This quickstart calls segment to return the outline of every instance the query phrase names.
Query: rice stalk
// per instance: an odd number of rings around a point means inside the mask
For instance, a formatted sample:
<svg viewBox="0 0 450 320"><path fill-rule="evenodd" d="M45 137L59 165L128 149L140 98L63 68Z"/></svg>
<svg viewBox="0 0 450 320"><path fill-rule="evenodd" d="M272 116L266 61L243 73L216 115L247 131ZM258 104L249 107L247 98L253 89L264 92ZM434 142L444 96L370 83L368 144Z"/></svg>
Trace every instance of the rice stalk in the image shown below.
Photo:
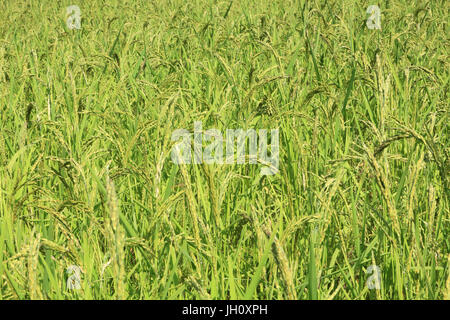
<svg viewBox="0 0 450 320"><path fill-rule="evenodd" d="M293 279L293 274L290 267L288 259L282 246L275 235L272 247L272 252L279 269L281 272L287 292L288 299L292 300L296 300L297 296ZM263 230L269 240L272 235L272 231L270 230L271 224L269 222L268 226L263 227Z"/></svg>
<svg viewBox="0 0 450 320"><path fill-rule="evenodd" d="M34 237L31 238L30 244L28 248L27 266L28 272L28 289L31 300L38 300L42 299L42 294L39 287L38 270L38 258L40 246L41 246L40 235L38 232Z"/></svg>
<svg viewBox="0 0 450 320"><path fill-rule="evenodd" d="M106 188L109 213L107 221L107 228L109 248L111 253L114 277L115 292L116 299L123 300L127 297L125 279L126 274L125 271L125 255L124 253L125 237L123 229L120 223L120 210L115 188L113 181L109 177L109 173L106 176Z"/></svg>

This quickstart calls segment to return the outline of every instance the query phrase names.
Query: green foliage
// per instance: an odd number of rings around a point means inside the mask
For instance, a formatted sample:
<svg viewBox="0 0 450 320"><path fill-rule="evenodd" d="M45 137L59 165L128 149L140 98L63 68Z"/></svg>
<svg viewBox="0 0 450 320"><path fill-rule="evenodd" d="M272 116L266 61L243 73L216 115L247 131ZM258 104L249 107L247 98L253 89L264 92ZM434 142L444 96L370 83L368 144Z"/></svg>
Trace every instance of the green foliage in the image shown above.
<svg viewBox="0 0 450 320"><path fill-rule="evenodd" d="M450 295L449 264L449 154L448 101L449 84L448 1L380 1L382 30L369 30L366 25L368 1L190 1L112 0L45 1L9 0L0 2L0 299L404 299L448 299ZM172 132L181 128L192 130L194 121L202 121L204 129L280 129L280 166L278 175L260 176L261 165L176 165L171 162ZM74 3L81 8L81 30L68 30L64 9ZM377 265L381 271L381 289L371 291L366 284L368 266ZM68 290L66 285L71 264L81 268L81 290Z"/></svg>

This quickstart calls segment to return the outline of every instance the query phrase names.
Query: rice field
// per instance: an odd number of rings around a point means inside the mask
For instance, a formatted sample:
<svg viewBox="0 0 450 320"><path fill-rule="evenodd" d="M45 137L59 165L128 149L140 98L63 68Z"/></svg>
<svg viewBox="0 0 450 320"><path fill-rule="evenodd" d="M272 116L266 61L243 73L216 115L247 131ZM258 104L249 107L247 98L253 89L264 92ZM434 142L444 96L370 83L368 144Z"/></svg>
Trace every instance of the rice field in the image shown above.
<svg viewBox="0 0 450 320"><path fill-rule="evenodd" d="M5 0L0 2L0 300L27 299L251 299L334 300L450 299L449 128L449 1L439 0L354 1L284 0L261 1L199 0L81 0L59 1ZM268 163L246 161L181 163L173 162L174 132L182 128L195 139L195 122L202 122L200 134L214 128L225 136L228 130L278 130L278 137L268 134L268 142L279 142L277 169L270 174L261 174ZM379 6L379 19L371 19L370 4ZM208 145L207 139L199 139L202 149ZM66 11L73 4L80 10Z"/></svg>

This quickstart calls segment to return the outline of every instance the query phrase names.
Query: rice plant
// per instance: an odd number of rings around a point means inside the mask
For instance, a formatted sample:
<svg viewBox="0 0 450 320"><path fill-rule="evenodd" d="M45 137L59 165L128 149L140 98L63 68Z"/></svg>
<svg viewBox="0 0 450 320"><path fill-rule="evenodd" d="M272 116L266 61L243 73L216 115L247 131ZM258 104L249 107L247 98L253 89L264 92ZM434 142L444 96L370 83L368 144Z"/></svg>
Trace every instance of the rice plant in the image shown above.
<svg viewBox="0 0 450 320"><path fill-rule="evenodd" d="M359 300L390 299L450 299L449 133L449 1L363 1L275 0L271 1L99 0L6 0L0 2L0 299L346 299ZM250 163L248 155L243 163L174 163L172 132L181 128L193 135L196 121L201 121L203 132L213 128L225 134L228 129L279 130L279 162L276 174L260 174L265 162ZM379 7L379 19L372 10L370 4Z"/></svg>

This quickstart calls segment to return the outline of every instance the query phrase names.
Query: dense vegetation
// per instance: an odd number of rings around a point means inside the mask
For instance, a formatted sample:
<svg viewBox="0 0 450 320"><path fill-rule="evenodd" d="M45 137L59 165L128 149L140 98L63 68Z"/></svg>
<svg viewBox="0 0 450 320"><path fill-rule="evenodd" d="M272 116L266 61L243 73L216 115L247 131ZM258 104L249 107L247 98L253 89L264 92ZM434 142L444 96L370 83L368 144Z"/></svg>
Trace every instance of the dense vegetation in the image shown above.
<svg viewBox="0 0 450 320"><path fill-rule="evenodd" d="M91 0L57 1L8 0L0 2L0 299L449 299L449 130L448 126L449 58L448 1L377 1L381 11L381 31L366 27L368 1L280 1ZM261 164L204 164L176 165L171 161L172 131L181 128L193 131L195 121L202 121L204 129L280 129L279 173L260 176ZM66 24L66 7L74 4L81 8L81 29L70 30ZM80 267L81 288L70 290L66 281L75 274L71 265ZM367 281L375 275L373 264L380 269L381 289L370 289Z"/></svg>

